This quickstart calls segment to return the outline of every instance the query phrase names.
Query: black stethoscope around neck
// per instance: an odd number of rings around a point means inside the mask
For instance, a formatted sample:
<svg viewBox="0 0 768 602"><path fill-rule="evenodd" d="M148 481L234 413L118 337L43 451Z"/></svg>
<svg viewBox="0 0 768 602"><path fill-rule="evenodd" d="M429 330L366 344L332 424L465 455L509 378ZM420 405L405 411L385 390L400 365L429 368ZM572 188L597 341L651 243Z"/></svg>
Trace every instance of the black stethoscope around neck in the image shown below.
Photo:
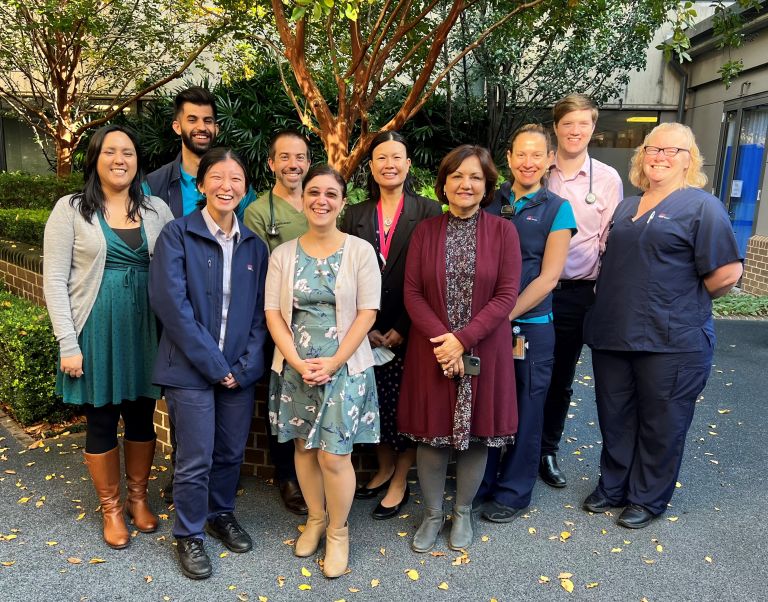
<svg viewBox="0 0 768 602"><path fill-rule="evenodd" d="M593 193L593 166L592 159L593 158L589 157L589 190L584 200L586 204L590 205L594 204L597 200L597 196Z"/></svg>
<svg viewBox="0 0 768 602"><path fill-rule="evenodd" d="M269 225L267 229L267 235L271 237L275 237L279 235L275 219L274 208L273 190L271 188L269 191L269 199L270 221ZM591 178L590 180L590 187L591 185Z"/></svg>

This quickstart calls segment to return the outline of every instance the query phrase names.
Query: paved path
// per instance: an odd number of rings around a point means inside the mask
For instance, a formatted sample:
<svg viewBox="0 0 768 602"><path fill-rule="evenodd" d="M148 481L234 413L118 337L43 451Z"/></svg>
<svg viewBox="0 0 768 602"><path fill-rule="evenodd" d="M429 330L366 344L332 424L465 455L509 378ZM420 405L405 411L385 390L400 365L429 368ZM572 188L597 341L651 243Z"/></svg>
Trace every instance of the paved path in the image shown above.
<svg viewBox="0 0 768 602"><path fill-rule="evenodd" d="M416 555L408 549L420 507L409 503L402 518L380 522L365 519L375 502L355 503L350 520L352 537L351 573L333 581L324 579L313 559L296 559L284 541L296 537L297 519L281 508L276 489L259 479L245 479L245 494L239 499L238 516L255 538L255 551L244 555L228 554L216 540L208 543L215 575L204 583L186 580L177 569L170 531L173 515L159 501L156 485L151 487L152 503L166 515L155 535L137 534L125 551L110 550L101 540L97 501L82 462L82 434L45 441L45 447L27 450L0 424L0 589L2 600L100 601L241 600L418 600L422 601L594 600L658 601L667 600L766 600L767 543L766 439L768 435L768 322L717 321L719 342L712 376L698 407L689 435L680 484L666 517L638 533L619 528L608 515L587 515L578 506L595 485L600 444L588 358L579 366L576 400L567 427L561 464L569 476L569 487L557 491L538 483L529 515L509 525L482 524L467 558L449 550L443 539L436 549L441 555ZM557 577L562 573L572 573L573 593L566 593ZM415 582L405 574L409 568L419 572ZM158 457L158 469L168 463Z"/></svg>

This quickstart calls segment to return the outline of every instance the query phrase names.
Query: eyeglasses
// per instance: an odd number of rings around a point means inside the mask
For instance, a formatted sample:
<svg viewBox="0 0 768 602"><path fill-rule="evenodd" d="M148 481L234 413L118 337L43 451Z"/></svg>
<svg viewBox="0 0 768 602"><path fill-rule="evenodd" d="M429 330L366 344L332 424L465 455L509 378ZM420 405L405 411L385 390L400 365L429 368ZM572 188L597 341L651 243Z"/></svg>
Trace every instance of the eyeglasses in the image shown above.
<svg viewBox="0 0 768 602"><path fill-rule="evenodd" d="M691 150L682 148L674 147L667 147L663 148L652 146L644 146L643 149L646 155L651 156L655 156L662 152L666 157L675 157L680 151L688 152Z"/></svg>

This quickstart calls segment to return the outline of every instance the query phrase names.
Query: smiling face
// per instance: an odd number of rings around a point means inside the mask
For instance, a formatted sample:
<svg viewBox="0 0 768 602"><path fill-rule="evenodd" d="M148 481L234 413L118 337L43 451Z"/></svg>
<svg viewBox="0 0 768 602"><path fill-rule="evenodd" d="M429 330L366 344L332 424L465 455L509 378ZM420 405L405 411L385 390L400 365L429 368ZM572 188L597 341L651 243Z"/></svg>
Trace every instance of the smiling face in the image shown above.
<svg viewBox="0 0 768 602"><path fill-rule="evenodd" d="M268 165L275 175L277 188L276 192L280 195L280 187L284 188L283 195L301 189L303 178L309 167L309 151L303 139L290 135L278 137L274 144L274 158L268 158Z"/></svg>
<svg viewBox="0 0 768 602"><path fill-rule="evenodd" d="M369 165L374 181L383 189L393 190L402 189L411 165L411 161L407 156L407 149L403 143L393 140L389 140L380 144L373 149Z"/></svg>
<svg viewBox="0 0 768 602"><path fill-rule="evenodd" d="M477 211L485 194L485 177L479 157L473 155L466 158L455 171L447 175L444 190L451 213L458 217L468 218Z"/></svg>
<svg viewBox="0 0 768 602"><path fill-rule="evenodd" d="M233 212L246 193L246 178L242 168L238 162L231 158L227 158L210 166L204 176L204 180L198 183L198 188L206 198L206 206L213 219L219 223L219 219Z"/></svg>
<svg viewBox="0 0 768 602"><path fill-rule="evenodd" d="M643 173L648 178L650 191L655 188L674 189L685 186L686 173L691 161L690 153L685 150L681 150L673 157L666 157L662 151L653 157L644 152L643 163ZM690 142L682 132L669 129L653 132L646 140L644 146L653 146L661 148L674 147L685 149L689 148Z"/></svg>
<svg viewBox="0 0 768 602"><path fill-rule="evenodd" d="M105 193L124 191L128 189L137 172L138 164L136 149L132 141L124 132L114 131L107 134L104 138L97 161L96 169L102 188Z"/></svg>
<svg viewBox="0 0 768 602"><path fill-rule="evenodd" d="M588 145L590 141L596 125L593 121L592 116L592 111L589 109L583 109L572 111L567 113L559 120L554 129L558 145L558 155L567 158L574 158L586 152Z"/></svg>
<svg viewBox="0 0 768 602"><path fill-rule="evenodd" d="M549 169L554 154L548 150L546 138L541 134L533 132L526 132L518 135L515 139L512 147L507 154L508 163L514 180L513 187L517 198L539 189L543 178Z"/></svg>
<svg viewBox="0 0 768 602"><path fill-rule="evenodd" d="M345 201L341 185L333 175L327 174L320 174L305 183L302 197L304 212L307 218L310 228L319 229L326 229L330 227L335 227L336 220L344 205Z"/></svg>
<svg viewBox="0 0 768 602"><path fill-rule="evenodd" d="M187 102L182 105L180 113L173 122L172 126L175 132L180 135L185 148L197 155L201 156L210 149L214 142L219 130L214 117L213 108L209 105L199 105Z"/></svg>

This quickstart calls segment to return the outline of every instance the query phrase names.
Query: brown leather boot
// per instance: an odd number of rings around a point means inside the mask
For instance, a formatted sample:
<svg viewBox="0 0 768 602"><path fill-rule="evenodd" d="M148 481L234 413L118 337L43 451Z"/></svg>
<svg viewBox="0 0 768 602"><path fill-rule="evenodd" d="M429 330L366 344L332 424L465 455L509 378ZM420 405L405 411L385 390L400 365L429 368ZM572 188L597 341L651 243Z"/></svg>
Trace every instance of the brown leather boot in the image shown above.
<svg viewBox="0 0 768 602"><path fill-rule="evenodd" d="M327 521L325 513L314 515L310 513L307 520L304 530L295 542L294 554L298 557L306 557L310 556L316 552L320 541L325 533L327 525Z"/></svg>
<svg viewBox="0 0 768 602"><path fill-rule="evenodd" d="M326 577L331 578L335 578L340 576L345 573L348 567L349 545L348 524L341 528L336 529L329 526L326 531L326 536L325 557L323 565L323 572Z"/></svg>
<svg viewBox="0 0 768 602"><path fill-rule="evenodd" d="M147 485L155 450L155 440L143 442L124 440L124 449L126 480L127 487L126 508L127 513L132 519L133 523L138 530L145 533L154 532L158 526L158 519L152 512L147 501Z"/></svg>
<svg viewBox="0 0 768 602"><path fill-rule="evenodd" d="M105 453L97 454L84 453L85 460L96 491L100 501L103 518L103 536L106 543L111 547L117 549L125 548L128 544L130 539L123 515L123 507L120 500L120 470L119 447L115 448Z"/></svg>

